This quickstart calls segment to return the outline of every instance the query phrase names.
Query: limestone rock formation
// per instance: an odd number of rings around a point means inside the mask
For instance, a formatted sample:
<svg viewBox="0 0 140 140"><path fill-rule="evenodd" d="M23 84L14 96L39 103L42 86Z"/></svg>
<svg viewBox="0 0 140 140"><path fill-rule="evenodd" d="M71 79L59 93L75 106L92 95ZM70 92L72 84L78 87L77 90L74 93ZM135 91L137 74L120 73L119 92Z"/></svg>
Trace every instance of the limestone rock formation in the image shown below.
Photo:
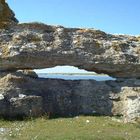
<svg viewBox="0 0 140 140"><path fill-rule="evenodd" d="M37 73L32 70L19 70L18 72L27 76L34 78L38 78L38 75L36 74Z"/></svg>
<svg viewBox="0 0 140 140"><path fill-rule="evenodd" d="M6 0L0 0L0 28L3 28L8 27L6 26L14 23L17 23L18 21L15 17L15 15L11 9L10 9L8 5L5 1Z"/></svg>
<svg viewBox="0 0 140 140"><path fill-rule="evenodd" d="M105 115L119 115L124 117L125 121L130 121L135 120L140 117L140 48L140 36L116 35L108 34L99 30L91 29L69 28L65 28L61 26L53 26L36 23L16 24L17 22L13 13L5 2L5 0L0 0L0 116L13 117L22 116L20 117L29 116L39 116L45 113L50 115L69 116L83 114L90 115L94 114ZM50 79L38 78L37 74L31 70L34 69L48 68L58 65L70 65L78 67L78 68L99 73L104 73L116 78L116 81L104 81L98 82L94 80L80 80L72 81L68 80Z"/></svg>
<svg viewBox="0 0 140 140"><path fill-rule="evenodd" d="M140 103L139 105L140 97L140 80L132 79L127 80L123 79L115 81L106 81L84 80L77 80L73 81L69 80L49 79L39 78L35 79L23 74L18 72L8 73L2 73L0 79L0 91L1 95L0 104L0 115L13 117L16 116L38 116L45 113L48 113L52 115L67 116L71 116L83 114L88 115L92 115L96 114L101 115L110 115L108 116L117 115L125 116L124 117L126 121L131 121L135 119L140 116Z"/></svg>
<svg viewBox="0 0 140 140"><path fill-rule="evenodd" d="M0 70L7 70L30 69L38 69L51 67L59 65L70 65L74 66L90 71L94 71L98 73L104 73L114 77L135 78L140 78L140 42L139 37L124 35L115 35L107 34L101 31L93 29L75 29L60 27L50 26L42 24L33 23L29 24L21 24L13 26L10 30L2 30L0 33L1 38L0 39Z"/></svg>

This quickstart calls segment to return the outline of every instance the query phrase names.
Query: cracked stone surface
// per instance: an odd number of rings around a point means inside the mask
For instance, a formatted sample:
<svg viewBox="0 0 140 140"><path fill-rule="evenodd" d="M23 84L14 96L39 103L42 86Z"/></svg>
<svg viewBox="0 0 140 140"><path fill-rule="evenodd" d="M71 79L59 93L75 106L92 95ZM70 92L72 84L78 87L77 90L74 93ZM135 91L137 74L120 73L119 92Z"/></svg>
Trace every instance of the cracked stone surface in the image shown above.
<svg viewBox="0 0 140 140"><path fill-rule="evenodd" d="M47 25L35 23L29 24L22 24L16 25L12 28L8 30L1 30L0 35L0 70L3 71L9 70L28 69L36 69L47 68L56 66L61 65L69 65L73 66L90 71L94 71L98 73L104 73L109 75L113 77L134 78L140 78L140 38L135 36L123 35L114 35L108 34L98 30L92 29L74 29Z"/></svg>
<svg viewBox="0 0 140 140"><path fill-rule="evenodd" d="M140 117L140 41L140 36L120 35L112 35L99 30L93 29L67 28L60 26L47 25L40 23L29 23L17 24L18 22L13 12L4 0L0 0L0 115L3 116L13 117L22 116L39 116L45 113L62 116L70 116L82 114L91 115L97 114L102 115L116 115L123 116L125 121L129 122L130 121L135 120ZM51 79L38 78L37 74L31 70L34 69L50 68L50 67L68 65L79 67L78 68L99 73L104 73L116 78L116 81L106 81L84 80L77 80L73 81L69 80Z"/></svg>
<svg viewBox="0 0 140 140"><path fill-rule="evenodd" d="M67 116L74 116L83 114L88 115L96 115L94 114L103 115L110 115L108 116L116 115L123 116L125 121L130 121L134 120L140 116L140 103L139 105L140 97L140 80L136 79L122 79L114 81L106 81L84 80L71 80L51 79L39 78L31 77L21 72L17 71L17 72L2 73L0 77L0 115L13 117L18 116L40 116L41 114L48 113L52 115Z"/></svg>

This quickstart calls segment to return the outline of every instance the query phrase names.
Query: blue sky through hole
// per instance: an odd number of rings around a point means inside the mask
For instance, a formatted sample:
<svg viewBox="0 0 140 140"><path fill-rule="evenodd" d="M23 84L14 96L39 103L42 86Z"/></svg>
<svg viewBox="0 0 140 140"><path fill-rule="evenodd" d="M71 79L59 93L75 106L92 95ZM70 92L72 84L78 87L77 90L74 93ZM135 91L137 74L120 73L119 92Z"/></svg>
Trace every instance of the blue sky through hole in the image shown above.
<svg viewBox="0 0 140 140"><path fill-rule="evenodd" d="M38 70L34 70L38 73L45 73L43 72L48 73L94 73L92 72L88 72L85 70L81 70L76 67L72 66L56 66L56 67L44 69Z"/></svg>

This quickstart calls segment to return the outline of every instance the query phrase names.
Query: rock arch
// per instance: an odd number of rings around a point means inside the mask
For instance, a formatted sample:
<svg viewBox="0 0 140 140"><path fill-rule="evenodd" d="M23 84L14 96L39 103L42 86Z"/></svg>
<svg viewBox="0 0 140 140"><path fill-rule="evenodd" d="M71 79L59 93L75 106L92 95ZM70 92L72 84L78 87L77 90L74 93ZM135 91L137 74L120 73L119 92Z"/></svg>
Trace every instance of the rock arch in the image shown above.
<svg viewBox="0 0 140 140"><path fill-rule="evenodd" d="M13 13L5 2L4 0L0 0L0 23L0 99L0 115L13 117L18 116L39 116L45 112L49 112L53 114L64 115L92 114L109 115L123 115L127 121L133 120L138 117L140 117L140 106L139 102L140 92L140 46L140 37L127 35L116 35L108 34L102 31L93 29L67 28L60 26L54 26L37 23L31 23L17 24L17 20L15 18ZM94 80L67 81L63 80L41 79L34 76L30 76L31 72L27 73L27 69L36 69L53 67L59 65L70 65L90 71L94 71L98 73L104 73L116 78L116 81L110 81L98 82ZM8 12L4 18L3 14L4 12ZM17 70L24 70L24 72L20 72ZM136 104L136 108L134 104Z"/></svg>

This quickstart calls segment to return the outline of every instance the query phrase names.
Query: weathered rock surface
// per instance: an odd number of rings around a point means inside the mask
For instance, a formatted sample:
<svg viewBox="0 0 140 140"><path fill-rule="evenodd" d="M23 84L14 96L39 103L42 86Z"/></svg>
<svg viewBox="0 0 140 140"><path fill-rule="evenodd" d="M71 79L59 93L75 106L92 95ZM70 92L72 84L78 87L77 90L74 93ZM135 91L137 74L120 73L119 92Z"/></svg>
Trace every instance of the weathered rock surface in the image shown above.
<svg viewBox="0 0 140 140"><path fill-rule="evenodd" d="M77 80L73 81L69 80L47 79L39 78L32 78L19 72L13 73L5 73L1 74L0 83L0 93L1 97L0 104L0 114L4 116L38 116L42 114L47 113L54 115L65 116L70 116L83 114L87 115L92 115L96 114L103 115L123 115L126 121L130 121L135 119L140 116L140 106L139 102L140 96L140 80L132 79L127 80L123 79L124 80L110 81L102 81L98 82L94 80Z"/></svg>
<svg viewBox="0 0 140 140"><path fill-rule="evenodd" d="M18 23L13 13L5 2L5 0L0 0L0 26L2 26L2 29L0 29L0 70L10 70L44 68L51 67L59 65L70 65L78 67L85 70L94 71L98 73L105 73L111 76L116 77L126 77L140 78L140 37L131 36L125 35L112 35L98 30L92 29L65 28L61 26L52 26L41 24L36 23L26 24L21 24L17 25L12 23ZM12 27L7 28L1 25L6 25L12 24Z"/></svg>
<svg viewBox="0 0 140 140"><path fill-rule="evenodd" d="M10 9L8 5L5 1L6 0L0 0L0 28L5 28L9 26L10 25L12 25L18 22L18 21L15 17L15 15L11 9Z"/></svg>
<svg viewBox="0 0 140 140"><path fill-rule="evenodd" d="M13 26L10 30L1 30L0 35L0 70L3 71L7 70L30 69L38 69L51 67L59 65L71 65L83 69L90 71L94 71L98 73L104 73L114 77L135 78L140 78L140 37L131 36L125 35L115 35L107 34L101 31L93 29L76 29L66 28L58 26L58 27L41 24L35 23L29 24L21 24Z"/></svg>
<svg viewBox="0 0 140 140"><path fill-rule="evenodd" d="M108 34L99 30L91 29L69 28L65 28L61 26L55 26L45 25L40 23L18 24L13 12L9 8L5 1L6 0L0 0L0 116L16 117L19 116L23 117L26 116L39 116L45 113L50 115L69 116L84 114L89 115L95 114L104 115L120 115L124 117L125 121L131 121L140 117L140 42L140 36L118 35L114 35ZM104 81L98 82L94 80L80 80L70 81L54 79L48 79L38 78L37 74L30 70L35 69L48 68L58 65L70 65L78 67L78 68L99 73L104 73L117 78L117 81Z"/></svg>

